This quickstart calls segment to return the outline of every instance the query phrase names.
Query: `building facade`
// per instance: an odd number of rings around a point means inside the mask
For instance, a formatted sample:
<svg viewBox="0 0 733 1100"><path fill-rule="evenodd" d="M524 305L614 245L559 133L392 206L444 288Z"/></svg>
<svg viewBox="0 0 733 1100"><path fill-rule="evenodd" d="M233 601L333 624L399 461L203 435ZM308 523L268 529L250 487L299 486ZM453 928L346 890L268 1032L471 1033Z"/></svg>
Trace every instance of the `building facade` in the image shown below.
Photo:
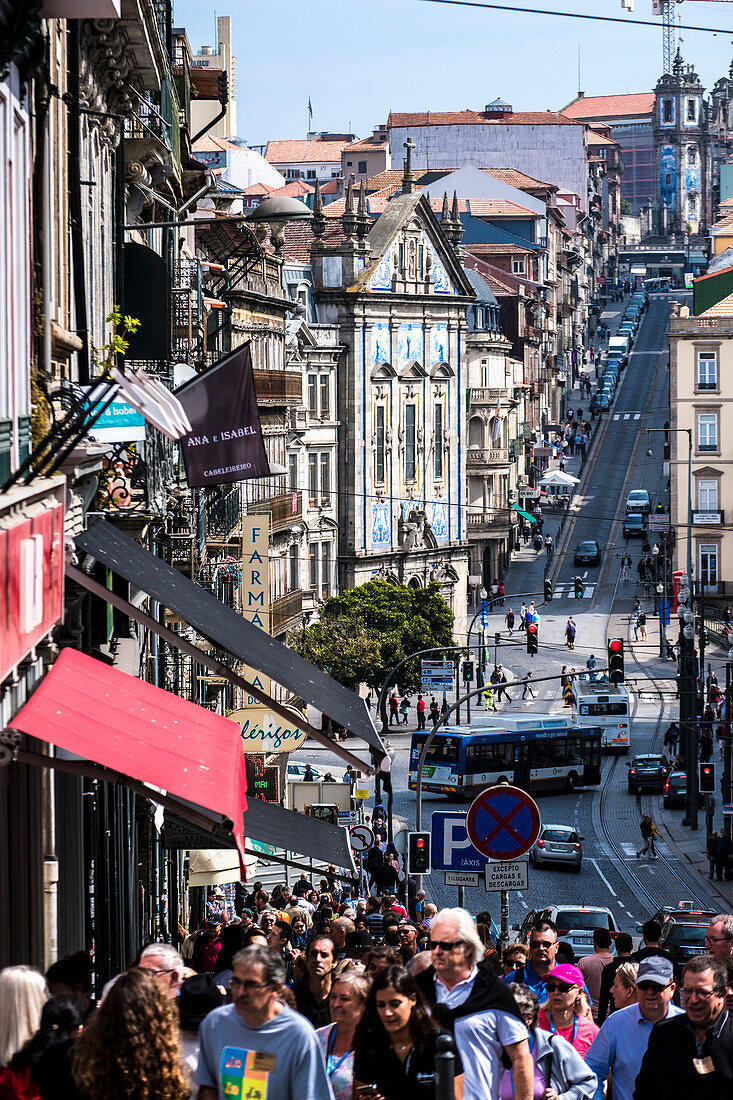
<svg viewBox="0 0 733 1100"><path fill-rule="evenodd" d="M653 124L656 172L659 185L658 200L659 215L658 232L661 236L686 233L688 225L692 236L705 236L710 222L710 180L709 137L707 121L707 107L703 97L704 89L692 65L685 66L678 49L671 74L664 74L656 84Z"/></svg>

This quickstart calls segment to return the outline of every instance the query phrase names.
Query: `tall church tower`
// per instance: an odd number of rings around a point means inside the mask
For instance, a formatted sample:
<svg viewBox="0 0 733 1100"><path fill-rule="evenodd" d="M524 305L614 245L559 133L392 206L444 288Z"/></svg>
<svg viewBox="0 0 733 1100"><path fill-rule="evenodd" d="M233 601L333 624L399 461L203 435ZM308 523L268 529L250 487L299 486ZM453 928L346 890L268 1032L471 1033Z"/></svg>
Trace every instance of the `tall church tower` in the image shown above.
<svg viewBox="0 0 733 1100"><path fill-rule="evenodd" d="M661 237L684 233L689 222L692 236L706 235L709 217L710 175L707 114L703 96L704 90L692 65L685 66L678 48L671 74L664 74L656 84L653 126L656 170L659 183L659 207L658 232Z"/></svg>

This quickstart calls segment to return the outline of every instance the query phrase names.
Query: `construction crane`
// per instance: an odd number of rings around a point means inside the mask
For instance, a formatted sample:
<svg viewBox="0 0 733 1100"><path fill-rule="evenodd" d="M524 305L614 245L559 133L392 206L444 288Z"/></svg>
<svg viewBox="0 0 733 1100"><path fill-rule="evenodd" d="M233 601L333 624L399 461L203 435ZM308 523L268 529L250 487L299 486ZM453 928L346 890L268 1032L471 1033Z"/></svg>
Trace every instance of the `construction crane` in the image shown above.
<svg viewBox="0 0 733 1100"><path fill-rule="evenodd" d="M679 5L684 0L652 0L654 15L661 15L663 32L663 74L670 74L672 70L673 60L675 52L675 36L674 11L675 3ZM733 3L733 0L687 0L687 2L726 3ZM622 6L628 5L622 0Z"/></svg>

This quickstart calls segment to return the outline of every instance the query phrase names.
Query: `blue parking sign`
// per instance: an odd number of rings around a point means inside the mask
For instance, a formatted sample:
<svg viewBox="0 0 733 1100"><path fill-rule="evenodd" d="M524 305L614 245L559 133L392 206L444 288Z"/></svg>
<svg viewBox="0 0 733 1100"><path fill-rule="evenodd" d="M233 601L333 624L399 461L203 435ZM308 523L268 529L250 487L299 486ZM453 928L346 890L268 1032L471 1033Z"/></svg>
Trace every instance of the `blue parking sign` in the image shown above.
<svg viewBox="0 0 733 1100"><path fill-rule="evenodd" d="M474 847L469 838L466 826L466 811L433 811L431 823L431 867L437 870L451 870L482 871L486 863L486 857Z"/></svg>

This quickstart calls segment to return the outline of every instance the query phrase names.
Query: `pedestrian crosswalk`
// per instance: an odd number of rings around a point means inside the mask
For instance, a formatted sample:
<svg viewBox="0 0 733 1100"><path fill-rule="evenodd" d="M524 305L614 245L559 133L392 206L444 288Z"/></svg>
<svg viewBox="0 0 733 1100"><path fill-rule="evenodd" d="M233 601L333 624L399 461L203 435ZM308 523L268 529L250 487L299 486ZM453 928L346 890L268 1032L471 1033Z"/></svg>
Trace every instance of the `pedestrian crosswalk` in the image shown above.
<svg viewBox="0 0 733 1100"><path fill-rule="evenodd" d="M641 411L630 411L628 412L620 412L614 413L612 419L616 421L622 420L627 421L631 419L635 420L639 420L641 416Z"/></svg>
<svg viewBox="0 0 733 1100"><path fill-rule="evenodd" d="M574 597L574 582L560 582L554 588L554 598ZM590 598L594 595L595 583L588 583L584 582L583 595L584 598Z"/></svg>

